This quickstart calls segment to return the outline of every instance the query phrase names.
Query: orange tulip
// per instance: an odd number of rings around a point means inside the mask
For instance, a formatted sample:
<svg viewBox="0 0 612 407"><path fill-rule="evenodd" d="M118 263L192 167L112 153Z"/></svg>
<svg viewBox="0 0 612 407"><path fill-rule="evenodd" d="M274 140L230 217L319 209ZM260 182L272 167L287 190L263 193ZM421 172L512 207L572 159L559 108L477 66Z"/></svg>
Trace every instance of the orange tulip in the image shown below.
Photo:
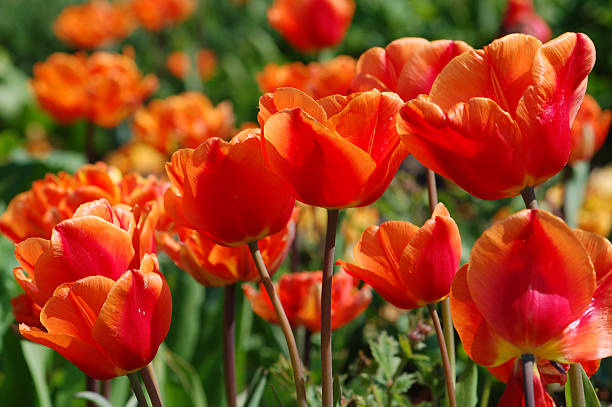
<svg viewBox="0 0 612 407"><path fill-rule="evenodd" d="M163 153L168 155L180 148L195 148L209 138L215 137L227 139L234 133L234 116L231 104L225 101L214 107L205 95L195 92L187 92L182 94L173 96L162 100L154 100L146 107L137 112L132 126L135 138L153 146Z"/></svg>
<svg viewBox="0 0 612 407"><path fill-rule="evenodd" d="M157 87L157 78L152 75L142 77L132 57L105 52L97 52L88 57L83 54L72 55L59 53L53 54L47 61L35 64L31 85L42 108L59 121L67 123L80 119L85 119L104 127L114 127L131 115Z"/></svg>
<svg viewBox="0 0 612 407"><path fill-rule="evenodd" d="M176 51L169 54L166 60L166 66L170 73L174 76L180 79L185 79L189 73L192 68L191 60L189 56L186 52L182 51Z"/></svg>
<svg viewBox="0 0 612 407"><path fill-rule="evenodd" d="M196 64L198 73L201 79L205 81L209 79L213 76L216 69L217 63L217 59L216 55L212 50L206 49L202 49L197 52L196 57Z"/></svg>
<svg viewBox="0 0 612 407"><path fill-rule="evenodd" d="M151 31L158 31L168 25L182 21L192 14L195 9L197 4L196 0L131 0L131 5L132 11L142 26Z"/></svg>
<svg viewBox="0 0 612 407"><path fill-rule="evenodd" d="M322 271L284 274L275 285L282 305L289 321L292 326L304 326L312 332L319 332L321 328L321 295ZM331 307L331 329L335 330L349 323L363 312L371 301L371 292L369 287L365 285L358 289L358 281L342 271L333 275ZM271 302L262 285L258 291L250 285L244 284L243 289L244 293L256 314L267 321L274 323L279 323Z"/></svg>
<svg viewBox="0 0 612 407"><path fill-rule="evenodd" d="M603 145L607 137L612 119L612 111L608 110L602 111L594 98L587 94L581 106L571 127L572 146L568 164L581 160L590 160L593 156Z"/></svg>
<svg viewBox="0 0 612 407"><path fill-rule="evenodd" d="M441 40L430 42L422 38L407 37L393 41L385 48L375 47L368 50L361 55L357 63L357 72L350 87L354 91L365 91L373 89L396 92L405 101L415 98L420 94L428 94L436 77L452 58L472 49L469 45L461 41Z"/></svg>
<svg viewBox="0 0 612 407"><path fill-rule="evenodd" d="M178 233L179 241L173 240L169 233L158 233L158 242L160 246L180 268L188 272L196 281L205 286L223 286L233 284L240 281L254 281L259 279L258 271L247 246L228 247L217 244L202 234L190 229L179 228ZM272 274L280 267L288 252L295 236L297 209L294 215L280 232L267 236L259 241L258 245L269 273Z"/></svg>
<svg viewBox="0 0 612 407"><path fill-rule="evenodd" d="M277 88L284 87L292 87L301 90L314 98L322 98L336 94L345 95L349 94L349 87L355 74L356 62L352 57L341 55L323 63L313 62L307 66L299 62L290 63L285 65L267 64L262 72L257 75L257 81L262 92L274 92Z"/></svg>
<svg viewBox="0 0 612 407"><path fill-rule="evenodd" d="M134 22L125 5L118 3L111 3L104 0L94 0L87 3L69 6L64 9L57 18L53 26L54 33L61 41L77 48L84 49L100 48L122 40L130 34L135 27Z"/></svg>
<svg viewBox="0 0 612 407"><path fill-rule="evenodd" d="M354 249L353 254L356 264L351 264L338 260L348 273L372 286L378 293L395 306L405 309L411 309L438 302L448 296L453 278L458 269L461 253L461 242L458 228L445 206L440 202L436 207L431 218L420 228L408 222L398 221L389 221L377 226L371 226L366 229Z"/></svg>
<svg viewBox="0 0 612 407"><path fill-rule="evenodd" d="M153 174L158 175L165 174L165 168L166 156L150 145L142 142L132 141L123 145L118 149L111 152L105 159L108 164L117 168L123 173L129 173L134 172L142 174Z"/></svg>
<svg viewBox="0 0 612 407"><path fill-rule="evenodd" d="M311 51L336 45L342 41L352 19L355 9L355 4L353 0L275 0L274 4L267 10L267 15L270 25L278 31L292 46L301 51Z"/></svg>
<svg viewBox="0 0 612 407"><path fill-rule="evenodd" d="M196 230L219 244L230 246L238 246L261 239L282 230L291 216L295 200L283 186L281 180L270 171L265 164L261 148L260 129L247 129L235 136L229 143L217 138L210 138L195 149L182 149L172 155L171 163L166 163L166 169L173 186L165 193L165 210L177 225Z"/></svg>
<svg viewBox="0 0 612 407"><path fill-rule="evenodd" d="M543 210L523 210L495 224L480 237L472 249L469 264L460 269L453 282L450 299L454 323L467 353L477 363L490 367L498 366L522 354L531 354L539 358L568 363L596 360L612 355L612 321L609 315L612 297L612 243L593 233L571 229L560 219Z"/></svg>
<svg viewBox="0 0 612 407"><path fill-rule="evenodd" d="M101 163L84 165L73 175L62 172L57 175L47 174L45 178L34 182L31 190L19 194L9 202L6 210L0 217L0 232L16 243L30 237L50 238L53 227L63 220L70 218L81 204L103 198L114 204L125 203L131 206L135 205L146 206L148 201L158 201L168 186L165 182L158 181L155 177L143 178L135 174L123 178L118 170Z"/></svg>
<svg viewBox="0 0 612 407"><path fill-rule="evenodd" d="M329 208L343 208L367 205L375 201L383 194L408 152L396 129L396 114L402 102L397 95L390 93L381 93L376 90L344 96L336 95L317 100L296 89L280 88L261 97L258 119L263 128L264 141L264 152L267 162L275 174L282 178L297 199L307 204Z"/></svg>
<svg viewBox="0 0 612 407"><path fill-rule="evenodd" d="M513 33L522 33L534 36L544 43L551 39L552 35L551 31L547 23L535 11L532 0L509 0L507 4L507 8L502 22L501 31L503 35Z"/></svg>
<svg viewBox="0 0 612 407"><path fill-rule="evenodd" d="M45 330L22 323L19 327L20 333L27 339L52 348L70 361L90 377L103 380L137 371L150 363L168 332L171 319L171 297L168 285L159 271L155 255L147 255L138 269L124 271L116 280L100 274L93 274L71 282L61 284L53 292L40 311L40 321ZM84 270L91 267L97 268L95 261L101 259L95 253L98 249L78 251L86 256ZM57 271L50 268L47 272Z"/></svg>
<svg viewBox="0 0 612 407"><path fill-rule="evenodd" d="M411 153L424 165L439 174L452 180L474 196L490 200L518 195L523 188L539 185L560 171L566 165L570 151L570 125L580 105L595 58L595 50L591 41L585 34L567 33L543 45L536 38L521 34L512 34L493 42L482 50L466 52L451 60L436 78L429 94L410 101L400 110L399 130Z"/></svg>

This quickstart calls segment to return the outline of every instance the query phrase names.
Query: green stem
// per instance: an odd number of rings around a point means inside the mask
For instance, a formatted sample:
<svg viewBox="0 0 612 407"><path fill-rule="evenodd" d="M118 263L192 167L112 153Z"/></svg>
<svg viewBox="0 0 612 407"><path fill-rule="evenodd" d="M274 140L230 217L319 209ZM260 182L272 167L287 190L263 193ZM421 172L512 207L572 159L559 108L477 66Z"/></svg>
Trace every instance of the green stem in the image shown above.
<svg viewBox="0 0 612 407"><path fill-rule="evenodd" d="M569 383L565 385L570 385L572 402L572 407L585 407L585 397L583 384L582 373L580 364L571 364L567 374Z"/></svg>
<svg viewBox="0 0 612 407"><path fill-rule="evenodd" d="M236 394L235 353L235 292L236 284L233 284L225 286L224 305L223 340L224 366L225 384L226 398L228 407L237 407Z"/></svg>
<svg viewBox="0 0 612 407"><path fill-rule="evenodd" d="M149 407L147 402L146 397L142 389L139 378L137 372L131 373L127 375L131 385L133 391L136 398L138 402L138 407Z"/></svg>
<svg viewBox="0 0 612 407"><path fill-rule="evenodd" d="M141 369L140 373L141 375L153 407L163 407L163 403L161 397L160 391L153 367L151 363Z"/></svg>
<svg viewBox="0 0 612 407"><path fill-rule="evenodd" d="M492 386L493 382L493 376L489 373L486 378L486 380L481 394L480 401L480 407L488 407L488 404L490 396Z"/></svg>
<svg viewBox="0 0 612 407"><path fill-rule="evenodd" d="M86 389L87 391L97 393L99 385L99 381L90 377L90 376L86 375ZM89 407L96 407L96 403L92 401L87 401L86 406Z"/></svg>
<svg viewBox="0 0 612 407"><path fill-rule="evenodd" d="M445 341L444 335L438 315L434 304L428 304L428 306L437 336L439 346L444 370L447 392L448 399L450 407L457 407L455 394L454 381L452 378L452 372Z"/></svg>
<svg viewBox="0 0 612 407"><path fill-rule="evenodd" d="M524 395L525 407L535 407L534 387L533 378L533 368L535 359L533 355L529 354L525 354L521 356L522 361L523 375L523 385Z"/></svg>
<svg viewBox="0 0 612 407"><path fill-rule="evenodd" d="M248 243L248 245L257 268L262 282L271 301L275 311L287 343L291 361L296 389L297 402L299 407L307 407L305 388L305 382L302 365L299 354L294 335L282 305L274 287L260 251L258 247L257 241Z"/></svg>
<svg viewBox="0 0 612 407"><path fill-rule="evenodd" d="M321 291L321 358L322 380L322 407L332 407L333 401L333 379L332 356L331 312L331 300L333 271L336 234L339 210L337 209L327 209L328 216L326 238L324 251L323 268L323 277Z"/></svg>

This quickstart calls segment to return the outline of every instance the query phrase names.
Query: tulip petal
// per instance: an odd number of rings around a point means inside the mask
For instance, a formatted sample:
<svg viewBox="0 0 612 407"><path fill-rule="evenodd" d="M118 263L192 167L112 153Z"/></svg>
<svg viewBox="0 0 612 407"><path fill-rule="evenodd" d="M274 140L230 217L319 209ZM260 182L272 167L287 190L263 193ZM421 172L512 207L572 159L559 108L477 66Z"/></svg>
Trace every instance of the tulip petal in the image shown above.
<svg viewBox="0 0 612 407"><path fill-rule="evenodd" d="M355 285L356 279L346 273L341 271L333 276L332 293L332 304L331 329L334 330L340 328L353 320L367 308L371 301L371 290L369 286L365 285L359 290ZM318 324L320 329L320 318Z"/></svg>
<svg viewBox="0 0 612 407"><path fill-rule="evenodd" d="M159 346L168 333L171 319L171 298L169 288L163 276L159 274L157 260L153 255L146 255L142 262L140 270L131 270L121 276L109 293L93 328L93 337L106 351L110 359L119 367L129 372L142 368L152 361Z"/></svg>
<svg viewBox="0 0 612 407"><path fill-rule="evenodd" d="M36 263L40 256L49 248L50 244L49 240L41 238L29 238L15 245L15 255L19 263L28 274L32 275Z"/></svg>
<svg viewBox="0 0 612 407"><path fill-rule="evenodd" d="M594 266L597 281L599 286L601 280L612 270L612 243L605 238L595 233L589 232L579 229L574 229L573 232L583 245L587 252Z"/></svg>
<svg viewBox="0 0 612 407"><path fill-rule="evenodd" d="M498 407L515 407L524 405L524 398L523 375L520 358L517 358L512 374L509 379L504 392L497 406ZM533 371L534 405L540 407L556 407L554 402L544 387L536 366L534 363Z"/></svg>
<svg viewBox="0 0 612 407"><path fill-rule="evenodd" d="M450 301L453 323L461 339L461 343L469 357L479 364L486 366L499 366L516 356L521 352L500 337L487 322L474 303L468 286L467 277L468 265L464 265L456 274L451 289Z"/></svg>
<svg viewBox="0 0 612 407"><path fill-rule="evenodd" d="M547 212L539 210L524 210L495 224L482 235L472 249L467 280L474 302L486 320L500 336L526 353L533 353L558 335L571 323L582 315L590 304L595 288L595 274L591 263L582 245L563 221ZM550 359L557 358L539 354Z"/></svg>
<svg viewBox="0 0 612 407"><path fill-rule="evenodd" d="M278 319L271 302L265 291L263 284L260 284L259 291L248 284L243 284L242 287L244 295L249 301L254 312L263 319L269 322L278 323Z"/></svg>
<svg viewBox="0 0 612 407"><path fill-rule="evenodd" d="M117 215L110 204L108 200L104 199L99 199L94 201L84 203L78 207L73 216L75 218L86 216L93 216L98 217L116 226L120 227L121 223Z"/></svg>
<svg viewBox="0 0 612 407"><path fill-rule="evenodd" d="M100 218L92 216L84 216L63 221L55 227L51 239L51 248L42 255L36 264L34 278L42 294L50 298L57 286L65 282L75 281L86 276L97 275L105 276L115 280L125 272L134 255L134 251L129 233Z"/></svg>
<svg viewBox="0 0 612 407"><path fill-rule="evenodd" d="M285 180L287 186L295 197L302 202L328 208L352 207L352 202L360 197L363 187L376 168L376 164L368 154L320 124L313 121L299 109L276 113L264 125L265 153L272 171ZM324 189L312 185L327 185Z"/></svg>
<svg viewBox="0 0 612 407"><path fill-rule="evenodd" d="M273 101L275 106L278 111L300 108L318 122L323 123L328 119L324 109L310 96L303 91L293 88L277 88L273 94Z"/></svg>
<svg viewBox="0 0 612 407"><path fill-rule="evenodd" d="M428 101L426 97L410 100L401 110L398 120L398 129L411 153L423 165L437 173L452 180L467 191L477 197L490 200L517 195L524 186L525 178L523 154L514 147L522 144L522 137L518 127L514 120L489 98L473 98L467 103L460 103L446 115L438 106ZM488 174L485 181L481 175Z"/></svg>

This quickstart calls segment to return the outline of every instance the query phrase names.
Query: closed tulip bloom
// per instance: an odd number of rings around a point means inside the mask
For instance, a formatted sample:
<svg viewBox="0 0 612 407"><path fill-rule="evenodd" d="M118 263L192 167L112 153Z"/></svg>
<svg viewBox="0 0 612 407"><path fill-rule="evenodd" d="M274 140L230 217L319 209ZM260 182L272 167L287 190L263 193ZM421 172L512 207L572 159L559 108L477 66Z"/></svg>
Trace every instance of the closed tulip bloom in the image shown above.
<svg viewBox="0 0 612 407"><path fill-rule="evenodd" d="M490 367L498 366L513 358L526 354L563 363L572 363L595 360L612 355L612 322L609 311L612 304L612 244L604 238L593 233L570 229L562 220L543 210L523 210L495 224L480 237L472 249L469 264L460 269L453 283L450 297L454 323L467 353L477 363Z"/></svg>
<svg viewBox="0 0 612 407"><path fill-rule="evenodd" d="M20 332L25 338L49 347L55 350L92 378L103 380L137 371L150 363L168 332L171 319L171 297L168 285L159 271L156 256L146 255L139 268L125 271L116 280L102 275L92 275L73 282L61 284L47 301L40 312L40 321L45 330L20 323Z"/></svg>
<svg viewBox="0 0 612 407"><path fill-rule="evenodd" d="M269 63L265 65L264 70L256 75L256 79L260 89L263 93L274 92L277 88L286 87L290 87L298 89L310 94L310 79L312 75L311 65L306 65L300 62L293 62L286 64L280 65L273 63Z"/></svg>
<svg viewBox="0 0 612 407"><path fill-rule="evenodd" d="M160 246L179 267L189 273L196 281L205 286L225 286L241 281L254 281L259 279L259 274L248 247L246 245L234 247L219 245L204 235L191 229L179 228L178 233L178 241L174 240L169 233L158 233L158 241ZM296 226L295 221L297 210L294 215L280 232L265 237L257 242L268 271L272 275L280 267L288 252L294 239Z"/></svg>
<svg viewBox="0 0 612 407"><path fill-rule="evenodd" d="M192 68L192 64L189 56L186 52L182 51L176 51L169 54L166 60L166 66L169 72L174 76L180 79L186 78Z"/></svg>
<svg viewBox="0 0 612 407"><path fill-rule="evenodd" d="M259 129L248 129L241 132L228 142L215 138L210 138L195 149L183 149L174 153L170 163L166 163L166 169L173 186L165 193L165 210L177 225L196 230L219 244L230 246L238 246L261 239L282 230L286 225L293 211L295 201L278 177L269 170L264 161Z"/></svg>
<svg viewBox="0 0 612 407"><path fill-rule="evenodd" d="M532 0L508 0L507 7L502 23L501 30L502 35L513 33L522 33L534 36L544 43L548 41L552 38L552 33L547 23L535 10Z"/></svg>
<svg viewBox="0 0 612 407"><path fill-rule="evenodd" d="M472 49L469 45L461 41L439 40L431 42L422 38L407 37L393 41L385 48L375 47L368 50L361 55L357 63L357 71L351 85L352 91L365 91L373 89L395 92L405 101L415 98L420 94L428 94L436 77L445 66L455 57Z"/></svg>
<svg viewBox="0 0 612 407"><path fill-rule="evenodd" d="M203 81L207 81L214 75L217 65L217 57L213 50L207 49L200 49L196 54L196 63L197 71L199 76Z"/></svg>
<svg viewBox="0 0 612 407"><path fill-rule="evenodd" d="M587 94L581 106L571 127L572 146L569 160L569 164L581 160L590 160L593 156L603 145L607 137L612 119L612 111L608 110L602 111L596 100L591 96Z"/></svg>
<svg viewBox="0 0 612 407"><path fill-rule="evenodd" d="M195 9L197 4L197 0L132 0L130 4L133 14L142 26L151 31L158 31L167 26L182 21L192 14Z"/></svg>
<svg viewBox="0 0 612 407"><path fill-rule="evenodd" d="M570 126L580 106L587 85L587 76L595 62L595 49L590 39L585 34L567 33L543 45L534 37L521 34L512 34L495 41L483 49L464 53L451 60L436 78L428 96L423 95L410 101L401 109L398 127L411 152L423 165L451 180L476 197L490 200L516 196L525 188L537 186L557 173L566 165L571 148Z"/></svg>
<svg viewBox="0 0 612 407"><path fill-rule="evenodd" d="M393 93L382 93L376 90L344 96L336 95L317 100L296 89L281 88L260 98L260 111L258 118L263 128L265 158L272 171L284 181L296 199L310 205L337 209L369 205L383 194L408 152L406 145L400 138L396 129L396 115L402 103L401 99Z"/></svg>
<svg viewBox="0 0 612 407"><path fill-rule="evenodd" d="M353 0L275 0L274 4L267 10L267 15L270 25L278 31L292 46L301 51L314 51L322 48L334 46L341 42L351 22L355 9L355 4Z"/></svg>
<svg viewBox="0 0 612 407"><path fill-rule="evenodd" d="M168 155L180 148L196 148L207 139L213 137L228 139L234 132L234 124L235 120L232 105L228 102L222 102L216 106L203 94L196 92L187 92L164 99L153 100L146 108L141 109L136 113L132 126L135 139L146 143L156 148L161 152Z"/></svg>
<svg viewBox="0 0 612 407"><path fill-rule="evenodd" d="M284 274L275 284L281 303L289 321L292 326L305 326L310 332L319 332L321 328L321 293L322 271ZM332 295L331 328L333 330L340 328L353 320L365 310L371 301L371 292L369 287L365 285L358 289L358 281L342 271L333 275ZM274 323L279 323L272 304L261 284L259 291L250 285L244 284L243 290L255 313L267 321Z"/></svg>
<svg viewBox="0 0 612 407"><path fill-rule="evenodd" d="M61 41L79 49L91 49L103 47L122 40L131 33L135 26L133 19L127 8L124 4L108 2L104 0L94 0L86 3L65 7L57 18L53 26L54 33Z"/></svg>
<svg viewBox="0 0 612 407"><path fill-rule="evenodd" d="M412 309L441 301L449 295L451 284L459 265L461 253L461 242L458 228L445 206L440 202L435 208L431 218L420 228L408 222L400 221L390 221L377 226L370 226L363 233L353 252L355 265L339 260L348 273L372 286L380 295L392 304L402 309Z"/></svg>

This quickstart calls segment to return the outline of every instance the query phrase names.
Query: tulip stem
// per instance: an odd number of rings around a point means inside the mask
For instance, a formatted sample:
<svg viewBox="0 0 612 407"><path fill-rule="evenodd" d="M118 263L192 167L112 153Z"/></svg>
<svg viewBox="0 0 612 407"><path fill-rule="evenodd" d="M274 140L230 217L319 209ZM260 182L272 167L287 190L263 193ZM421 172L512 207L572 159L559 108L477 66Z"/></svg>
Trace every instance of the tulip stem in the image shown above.
<svg viewBox="0 0 612 407"><path fill-rule="evenodd" d="M224 371L225 379L225 388L227 403L228 407L237 407L236 394L235 354L235 292L236 284L226 285L224 292L224 309L223 332Z"/></svg>
<svg viewBox="0 0 612 407"><path fill-rule="evenodd" d="M303 354L302 358L304 363L304 367L307 369L311 368L310 367L310 362L311 356L310 358L311 350L311 331L307 328L305 328L304 333L304 339Z"/></svg>
<svg viewBox="0 0 612 407"><path fill-rule="evenodd" d="M454 332L450 309L450 301L448 297L443 300L441 304L442 322L445 341L451 368L453 386L455 382L455 343ZM428 193L430 212L433 214L435 208L438 203L438 197L435 172L430 169L427 169L427 183Z"/></svg>
<svg viewBox="0 0 612 407"><path fill-rule="evenodd" d="M444 335L438 315L434 304L427 304L432 319L437 336L439 346L443 364L448 398L450 407L457 407L455 395L455 389L451 366L450 363L446 346Z"/></svg>
<svg viewBox="0 0 612 407"><path fill-rule="evenodd" d="M523 354L521 357L522 361L523 373L523 385L524 395L525 407L535 407L534 389L533 376L534 356L531 354Z"/></svg>
<svg viewBox="0 0 612 407"><path fill-rule="evenodd" d="M585 407L585 397L583 384L582 371L580 364L571 364L568 371L568 375L569 383L565 385L569 385L571 390L572 407Z"/></svg>
<svg viewBox="0 0 612 407"><path fill-rule="evenodd" d="M138 402L138 407L149 407L147 402L146 397L142 389L140 381L137 373L131 373L127 375L131 385L133 391L136 398Z"/></svg>
<svg viewBox="0 0 612 407"><path fill-rule="evenodd" d="M533 187L527 187L521 191L521 195L524 201L525 205L527 209L538 209L538 203L535 195L535 191Z"/></svg>
<svg viewBox="0 0 612 407"><path fill-rule="evenodd" d="M85 151L88 163L96 163L95 139L96 131L95 124L91 121L86 121L85 147Z"/></svg>
<svg viewBox="0 0 612 407"><path fill-rule="evenodd" d="M489 373L486 378L484 386L481 394L479 407L488 407L491 390L493 382L493 376Z"/></svg>
<svg viewBox="0 0 612 407"><path fill-rule="evenodd" d="M105 380L101 381L101 385L100 394L105 398L108 400L110 399L111 389L111 379L107 379L109 380Z"/></svg>
<svg viewBox="0 0 612 407"><path fill-rule="evenodd" d="M94 379L87 375L86 376L86 389L88 392L92 392L97 393L98 391L99 384L98 380ZM92 401L87 401L86 406L89 407L96 407L96 403Z"/></svg>
<svg viewBox="0 0 612 407"><path fill-rule="evenodd" d="M146 366L140 371L142 378L146 388L153 407L163 407L163 403L161 397L159 386L156 377L153 367L152 362Z"/></svg>
<svg viewBox="0 0 612 407"><path fill-rule="evenodd" d="M272 303L287 343L291 361L296 389L297 402L299 407L307 407L305 388L305 382L302 365L299 354L294 335L279 298L270 277L258 246L257 241L249 242L248 245L260 276L261 280Z"/></svg>
<svg viewBox="0 0 612 407"><path fill-rule="evenodd" d="M333 401L333 379L332 356L331 314L331 302L333 271L336 234L339 210L337 209L328 209L327 214L328 214L326 238L324 251L323 268L323 274L321 292L321 358L322 380L322 407L332 407Z"/></svg>

